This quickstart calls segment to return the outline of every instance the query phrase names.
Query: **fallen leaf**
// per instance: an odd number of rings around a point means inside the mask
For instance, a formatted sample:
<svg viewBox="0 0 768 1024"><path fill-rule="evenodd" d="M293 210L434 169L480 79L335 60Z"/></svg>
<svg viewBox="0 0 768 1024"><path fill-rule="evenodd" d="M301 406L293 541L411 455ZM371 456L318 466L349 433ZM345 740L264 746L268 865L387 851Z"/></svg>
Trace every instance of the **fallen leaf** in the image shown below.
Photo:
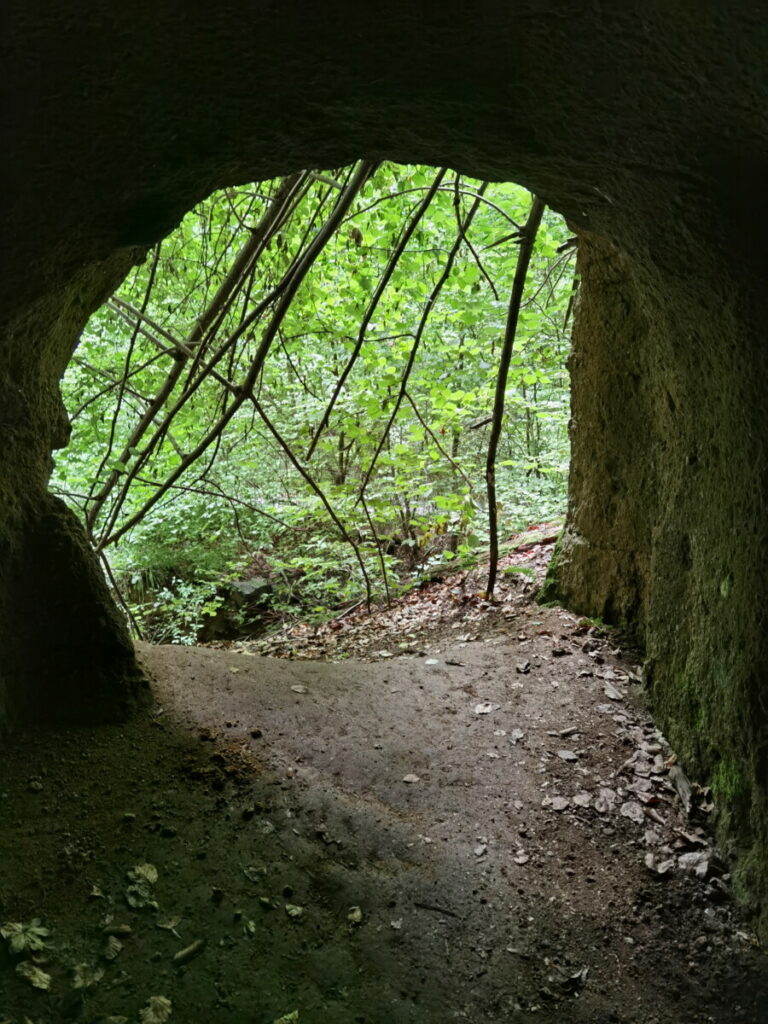
<svg viewBox="0 0 768 1024"><path fill-rule="evenodd" d="M569 993L574 994L580 991L586 984L589 972L589 967L585 967L572 974L562 982L562 987Z"/></svg>
<svg viewBox="0 0 768 1024"><path fill-rule="evenodd" d="M650 852L645 855L644 861L647 868L656 875L664 876L673 868L675 863L674 859L668 859L661 861L657 861L653 853Z"/></svg>
<svg viewBox="0 0 768 1024"><path fill-rule="evenodd" d="M170 1000L162 996L151 996L146 1006L139 1013L141 1024L165 1024L170 1018L172 1011L172 1004Z"/></svg>
<svg viewBox="0 0 768 1024"><path fill-rule="evenodd" d="M617 797L616 793L613 789L602 787L599 791L598 795L594 801L595 810L599 813L603 814L613 810Z"/></svg>
<svg viewBox="0 0 768 1024"><path fill-rule="evenodd" d="M158 881L158 872L155 866L149 863L140 863L128 871L127 873L130 880L138 883L143 882L153 885Z"/></svg>
<svg viewBox="0 0 768 1024"><path fill-rule="evenodd" d="M205 940L201 938L196 940L178 952L173 957L173 962L178 966L188 963L202 953L206 945Z"/></svg>
<svg viewBox="0 0 768 1024"><path fill-rule="evenodd" d="M692 803L692 786L682 768L677 764L670 766L669 773L669 779L677 793L684 807L686 814L690 814Z"/></svg>
<svg viewBox="0 0 768 1024"><path fill-rule="evenodd" d="M685 871L694 872L696 876L703 879L707 875L709 868L709 855L707 851L701 850L683 854L678 857L678 863L681 869Z"/></svg>
<svg viewBox="0 0 768 1024"><path fill-rule="evenodd" d="M46 973L29 961L25 961L16 965L16 973L21 977L28 981L34 987L43 990L48 990L51 983L51 976Z"/></svg>
<svg viewBox="0 0 768 1024"><path fill-rule="evenodd" d="M125 893L126 902L134 909L141 909L147 907L154 909L158 909L158 904L152 897L151 890L148 883L137 883L126 888Z"/></svg>
<svg viewBox="0 0 768 1024"><path fill-rule="evenodd" d="M104 969L97 967L93 967L86 963L79 963L73 969L73 988L77 989L84 988L90 988L96 985L104 976Z"/></svg>
<svg viewBox="0 0 768 1024"><path fill-rule="evenodd" d="M604 693L611 701L619 701L623 700L623 696L619 690L614 687L611 683L606 681L604 684Z"/></svg>
<svg viewBox="0 0 768 1024"><path fill-rule="evenodd" d="M174 917L166 918L156 921L156 927L163 930L167 930L175 933L176 928L182 919L179 915Z"/></svg>
<svg viewBox="0 0 768 1024"><path fill-rule="evenodd" d="M47 937L50 933L48 929L41 926L40 918L34 918L27 924L20 922L7 922L0 929L0 935L8 941L11 953L18 953L24 950L39 951L45 947Z"/></svg>
<svg viewBox="0 0 768 1024"><path fill-rule="evenodd" d="M112 935L107 938L107 941L101 956L108 961L114 961L123 949L123 944L116 936Z"/></svg>
<svg viewBox="0 0 768 1024"><path fill-rule="evenodd" d="M302 684L296 684L291 686L291 690L296 693L303 694L307 693L308 691L307 687Z"/></svg>

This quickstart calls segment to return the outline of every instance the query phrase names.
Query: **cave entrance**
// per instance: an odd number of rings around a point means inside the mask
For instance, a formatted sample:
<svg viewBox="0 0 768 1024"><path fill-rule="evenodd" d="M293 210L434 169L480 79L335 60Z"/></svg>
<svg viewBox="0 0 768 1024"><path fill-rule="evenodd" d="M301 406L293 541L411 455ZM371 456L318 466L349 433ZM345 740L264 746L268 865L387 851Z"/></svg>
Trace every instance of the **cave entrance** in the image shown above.
<svg viewBox="0 0 768 1024"><path fill-rule="evenodd" d="M322 622L365 600L392 599L414 584L488 562L490 541L497 557L509 553L509 537L537 523L551 536L564 518L568 475L568 357L575 294L575 241L562 218L518 186L472 179L447 169L384 163L300 174L216 192L188 214L90 319L62 384L74 436L58 460L51 488L76 511L138 638L171 643L252 638L292 616ZM489 460L494 469L492 495L487 480ZM534 210L538 219L533 231L525 227ZM534 572L507 563L507 571Z"/></svg>

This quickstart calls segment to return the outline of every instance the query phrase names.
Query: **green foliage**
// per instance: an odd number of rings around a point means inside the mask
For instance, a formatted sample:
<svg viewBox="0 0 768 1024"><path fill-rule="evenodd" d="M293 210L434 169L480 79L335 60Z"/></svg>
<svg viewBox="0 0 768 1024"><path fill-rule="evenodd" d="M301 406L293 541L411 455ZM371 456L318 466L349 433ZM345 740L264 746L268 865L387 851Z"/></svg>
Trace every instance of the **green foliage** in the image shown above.
<svg viewBox="0 0 768 1024"><path fill-rule="evenodd" d="M133 605L131 609L133 615L140 622L144 639L156 643L191 644L195 642L207 616L214 616L223 601L215 595L215 589L211 584L173 576L169 583L149 592L146 599Z"/></svg>
<svg viewBox="0 0 768 1024"><path fill-rule="evenodd" d="M217 582L265 561L282 609L300 604L318 615L372 591L397 586L402 573L465 557L487 542L484 464L497 367L517 253L512 237L532 202L524 188L505 183L488 185L444 288L432 296L463 218L478 195L481 183L447 173L412 234L374 309L370 302L404 231L435 180L435 169L384 164L371 176L297 290L254 385L252 399L237 406L239 391L276 309L280 289L340 193L325 174L304 179L299 199L222 306L219 290L282 186L280 181L223 190L199 205L91 319L62 386L74 429L71 445L58 461L53 486L79 513L150 636L181 643L193 640ZM563 514L568 466L567 322L573 291L573 252L563 220L548 210L537 239L507 389L505 418L496 476L503 530ZM349 371L323 431L317 431L345 367ZM357 553L341 535L340 524L357 544ZM350 171L330 173L344 186ZM338 516L333 524L318 491ZM174 479L197 449L201 456ZM226 427L209 439L224 416ZM425 324L414 354L420 320ZM194 325L208 324L201 338Z"/></svg>

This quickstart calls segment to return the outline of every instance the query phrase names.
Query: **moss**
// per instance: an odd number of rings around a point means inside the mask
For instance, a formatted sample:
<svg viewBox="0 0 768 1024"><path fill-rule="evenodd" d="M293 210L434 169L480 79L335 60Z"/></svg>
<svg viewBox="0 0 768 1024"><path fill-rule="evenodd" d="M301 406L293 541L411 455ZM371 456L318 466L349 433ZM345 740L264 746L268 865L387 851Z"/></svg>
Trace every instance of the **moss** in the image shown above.
<svg viewBox="0 0 768 1024"><path fill-rule="evenodd" d="M545 606L551 606L561 603L561 598L558 587L558 571L562 555L564 531L561 531L555 544L549 564L544 582L537 596L538 603Z"/></svg>

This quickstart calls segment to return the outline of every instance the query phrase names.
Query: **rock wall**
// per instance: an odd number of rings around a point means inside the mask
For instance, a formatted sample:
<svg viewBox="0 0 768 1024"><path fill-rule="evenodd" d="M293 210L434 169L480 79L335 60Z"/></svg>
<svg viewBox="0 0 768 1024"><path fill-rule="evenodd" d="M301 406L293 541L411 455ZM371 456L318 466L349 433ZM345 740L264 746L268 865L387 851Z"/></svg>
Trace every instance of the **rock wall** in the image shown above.
<svg viewBox="0 0 768 1024"><path fill-rule="evenodd" d="M5 264L0 285L0 606L0 723L15 715L122 715L143 693L126 637L75 524L45 493L50 451L67 437L57 382L84 320L138 257L213 188L310 167L337 167L361 156L450 165L472 175L517 180L567 216L582 236L583 283L573 362L574 454L568 529L560 553L556 586L574 607L633 625L646 644L657 712L693 772L714 782L724 829L738 852L744 884L757 902L766 892L765 507L768 479L764 329L766 246L756 227L766 210L768 21L759 3L671 4L666 0L584 5L565 0L431 4L386 0L377 4L228 1L203 8L180 1L34 5L16 0L8 6L2 68L16 100L2 111L7 153L0 206ZM36 587L48 565L53 586ZM51 637L50 655L38 650Z"/></svg>
<svg viewBox="0 0 768 1024"><path fill-rule="evenodd" d="M768 719L765 688L768 645L763 598L768 528L764 511L768 426L764 396L768 381L768 357L755 307L742 283L708 259L672 288L655 266L631 264L607 243L582 237L579 256L584 282L571 359L573 456L568 521L545 592L576 609L632 628L647 651L646 671L655 712L692 778L712 785L721 835L736 859L738 889L764 903L768 890Z"/></svg>

